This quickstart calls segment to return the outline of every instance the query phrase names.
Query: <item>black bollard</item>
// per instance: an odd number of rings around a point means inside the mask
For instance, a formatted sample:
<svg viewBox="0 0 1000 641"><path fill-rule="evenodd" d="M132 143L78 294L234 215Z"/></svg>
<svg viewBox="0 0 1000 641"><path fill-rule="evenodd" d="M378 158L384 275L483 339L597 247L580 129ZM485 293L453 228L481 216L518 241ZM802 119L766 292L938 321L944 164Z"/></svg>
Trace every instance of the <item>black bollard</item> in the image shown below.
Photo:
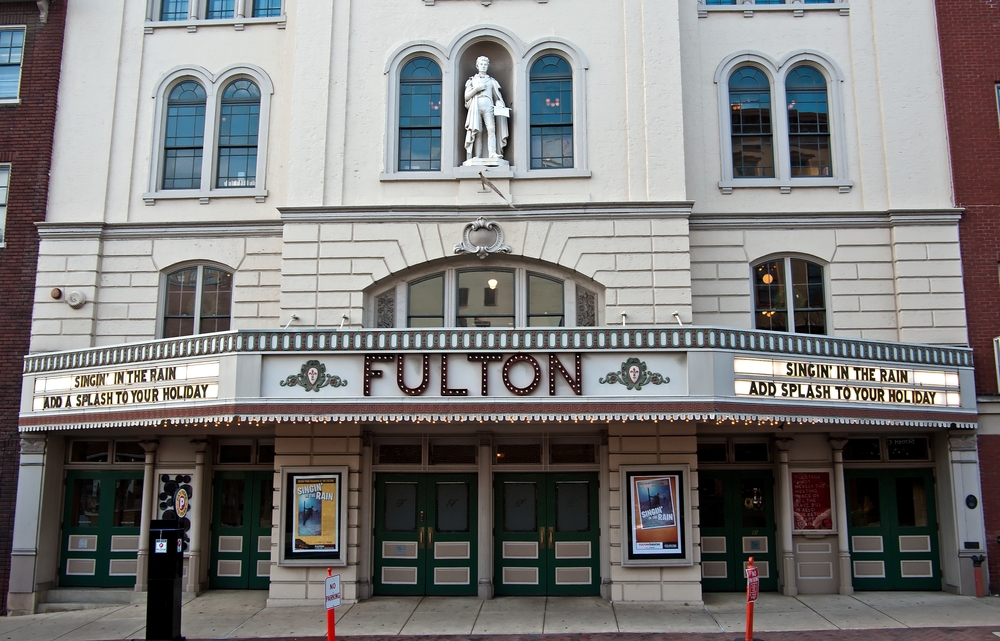
<svg viewBox="0 0 1000 641"><path fill-rule="evenodd" d="M150 525L147 582L146 641L183 641L181 634L182 579L183 571L183 531L176 520L152 520Z"/></svg>

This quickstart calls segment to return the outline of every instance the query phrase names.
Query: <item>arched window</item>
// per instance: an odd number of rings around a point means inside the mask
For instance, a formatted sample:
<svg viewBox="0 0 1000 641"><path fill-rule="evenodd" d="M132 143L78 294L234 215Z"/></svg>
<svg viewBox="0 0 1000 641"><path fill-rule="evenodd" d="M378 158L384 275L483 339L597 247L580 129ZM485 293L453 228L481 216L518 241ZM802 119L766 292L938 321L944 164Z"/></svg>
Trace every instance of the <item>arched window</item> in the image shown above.
<svg viewBox="0 0 1000 641"><path fill-rule="evenodd" d="M823 267L813 262L786 257L766 261L753 266L752 271L755 323L756 329L812 334L826 334L826 312ZM793 317L789 323L789 312Z"/></svg>
<svg viewBox="0 0 1000 641"><path fill-rule="evenodd" d="M812 66L799 66L790 71L785 82L789 132L789 147L791 167L791 176L832 176L832 170L829 115L826 81L823 75Z"/></svg>
<svg viewBox="0 0 1000 641"><path fill-rule="evenodd" d="M163 315L163 337L167 338L229 330L231 325L232 284L232 273L216 267L197 265L176 270L166 275Z"/></svg>
<svg viewBox="0 0 1000 641"><path fill-rule="evenodd" d="M556 55L545 55L538 59L530 68L530 131L531 169L570 168L574 167L573 148L573 106L572 69L565 59Z"/></svg>
<svg viewBox="0 0 1000 641"><path fill-rule="evenodd" d="M441 167L441 99L442 73L438 64L428 58L415 58L404 66L400 75L399 118L399 141L398 170L403 171L439 171Z"/></svg>
<svg viewBox="0 0 1000 641"><path fill-rule="evenodd" d="M167 106L164 143L164 167L162 189L199 189L201 182L206 105L206 92L199 83L188 80L180 83L170 91Z"/></svg>
<svg viewBox="0 0 1000 641"><path fill-rule="evenodd" d="M257 152L261 94L256 84L246 79L241 79L228 84L222 95L219 127L218 152L217 187L256 187Z"/></svg>
<svg viewBox="0 0 1000 641"><path fill-rule="evenodd" d="M768 78L759 68L746 66L734 70L729 79L729 90L733 167L733 177L775 177L772 132L770 86Z"/></svg>

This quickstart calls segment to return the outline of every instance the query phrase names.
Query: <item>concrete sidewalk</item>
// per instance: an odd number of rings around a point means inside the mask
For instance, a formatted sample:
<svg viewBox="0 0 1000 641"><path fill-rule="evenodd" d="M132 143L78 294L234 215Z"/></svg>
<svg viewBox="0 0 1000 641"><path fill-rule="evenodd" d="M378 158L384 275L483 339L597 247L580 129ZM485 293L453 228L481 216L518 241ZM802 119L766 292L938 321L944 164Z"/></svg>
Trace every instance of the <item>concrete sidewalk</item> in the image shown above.
<svg viewBox="0 0 1000 641"><path fill-rule="evenodd" d="M337 609L337 636L484 635L510 635L622 633L735 633L744 631L744 594L705 594L705 606L633 602L612 604L593 597L511 597L482 601L472 598L442 597L381 597ZM755 611L755 631L817 631L990 626L1000 632L1000 598L988 597L980 599L928 592L868 592L852 596L826 595L787 597L771 593L762 594ZM188 601L183 607L182 632L188 639L285 638L326 636L323 607L265 608L266 591L211 591ZM23 641L103 641L144 638L145 604L0 618L0 640Z"/></svg>

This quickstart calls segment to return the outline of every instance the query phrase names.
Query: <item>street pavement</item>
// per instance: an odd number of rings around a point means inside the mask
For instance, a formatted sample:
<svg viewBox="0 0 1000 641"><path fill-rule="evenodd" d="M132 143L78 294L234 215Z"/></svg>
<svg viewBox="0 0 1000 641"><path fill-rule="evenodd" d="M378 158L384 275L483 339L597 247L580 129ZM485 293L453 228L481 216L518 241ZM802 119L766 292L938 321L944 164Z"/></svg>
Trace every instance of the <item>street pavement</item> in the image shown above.
<svg viewBox="0 0 1000 641"><path fill-rule="evenodd" d="M456 641L473 638L477 641L729 641L744 637L745 596L741 594L706 594L704 604L629 602L613 604L595 597L510 597L483 601L473 598L439 597L381 597L337 608L337 635L360 641ZM766 641L976 641L1000 638L1000 597L986 597L979 599L936 592L871 592L852 595L810 595L787 597L772 593L763 593L755 608L754 637ZM190 640L245 639L285 641L325 639L325 614L321 604L305 607L266 607L266 591L211 591L184 603L181 632ZM105 641L145 638L145 603L0 619L0 641Z"/></svg>

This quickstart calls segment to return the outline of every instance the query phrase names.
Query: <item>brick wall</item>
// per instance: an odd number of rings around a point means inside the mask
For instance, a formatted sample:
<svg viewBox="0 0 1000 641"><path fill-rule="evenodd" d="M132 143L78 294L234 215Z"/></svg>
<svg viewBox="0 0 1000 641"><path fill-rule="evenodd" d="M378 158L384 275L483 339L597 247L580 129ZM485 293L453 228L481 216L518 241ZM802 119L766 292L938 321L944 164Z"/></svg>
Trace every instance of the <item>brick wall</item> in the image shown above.
<svg viewBox="0 0 1000 641"><path fill-rule="evenodd" d="M26 26L26 31L19 104L0 105L0 163L10 163L12 167L6 221L6 247L0 249L0 400L0 598L5 611L10 566L11 540L18 477L19 445L17 418L20 399L22 360L28 349L38 244L34 223L45 219L53 130L61 59L66 0L55 0L51 5L46 24L41 24L36 2L0 3L0 27L9 25Z"/></svg>
<svg viewBox="0 0 1000 641"><path fill-rule="evenodd" d="M1000 119L998 115L996 88L1000 81L1000 31L995 27L1000 20L1000 3L980 0L940 0L936 3L956 205L966 209L960 226L963 272L970 340L976 363L977 394L994 395L998 393L992 339L1000 335L1000 192ZM1000 525L1000 436L979 436L979 449L987 543L992 592L1000 591L1000 550L996 543Z"/></svg>

